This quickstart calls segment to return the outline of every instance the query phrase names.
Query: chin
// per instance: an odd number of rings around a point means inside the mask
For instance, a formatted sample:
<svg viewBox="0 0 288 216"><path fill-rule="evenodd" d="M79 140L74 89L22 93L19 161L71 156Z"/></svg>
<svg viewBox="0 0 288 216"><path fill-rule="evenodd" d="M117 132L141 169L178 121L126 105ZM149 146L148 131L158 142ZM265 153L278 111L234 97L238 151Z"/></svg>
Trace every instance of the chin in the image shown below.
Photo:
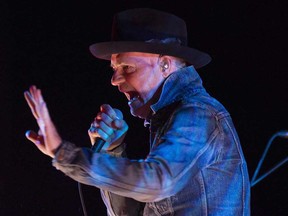
<svg viewBox="0 0 288 216"><path fill-rule="evenodd" d="M147 115L144 115L142 112L138 112L132 109L130 109L130 112L132 116L137 117L143 119L145 119Z"/></svg>
<svg viewBox="0 0 288 216"><path fill-rule="evenodd" d="M150 112L150 108L146 109L148 108L145 106L143 106L136 109L132 109L134 108L130 107L130 111L131 115L134 115L132 116L136 117L143 119L146 119Z"/></svg>

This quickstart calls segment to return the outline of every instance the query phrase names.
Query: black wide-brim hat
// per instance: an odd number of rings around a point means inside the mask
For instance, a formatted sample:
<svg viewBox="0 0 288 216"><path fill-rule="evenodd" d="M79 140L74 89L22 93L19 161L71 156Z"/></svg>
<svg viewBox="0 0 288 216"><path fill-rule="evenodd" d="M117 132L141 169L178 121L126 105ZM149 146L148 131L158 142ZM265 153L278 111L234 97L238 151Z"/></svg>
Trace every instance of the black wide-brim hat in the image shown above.
<svg viewBox="0 0 288 216"><path fill-rule="evenodd" d="M211 57L206 53L196 49L187 46L187 31L186 24L184 20L172 14L157 10L148 8L138 8L126 10L114 15L114 18L112 28L112 36L111 41L92 44L89 48L92 54L97 58L106 60L110 60L112 54L115 54L127 52L139 52L168 55L184 59L187 63L191 64L196 68L200 68L206 65L211 61Z"/></svg>

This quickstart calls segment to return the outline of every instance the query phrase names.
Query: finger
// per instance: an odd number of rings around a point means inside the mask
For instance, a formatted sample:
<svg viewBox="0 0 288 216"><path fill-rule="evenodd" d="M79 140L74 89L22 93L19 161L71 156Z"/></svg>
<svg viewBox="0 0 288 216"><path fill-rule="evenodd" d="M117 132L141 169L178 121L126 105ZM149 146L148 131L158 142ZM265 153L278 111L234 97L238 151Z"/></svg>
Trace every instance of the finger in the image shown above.
<svg viewBox="0 0 288 216"><path fill-rule="evenodd" d="M34 86L33 85L32 89L35 102L37 112L38 110L39 112L39 107L40 109L42 102L43 104L43 99L41 99L41 90L37 88Z"/></svg>
<svg viewBox="0 0 288 216"><path fill-rule="evenodd" d="M112 122L112 127L116 129L121 129L125 127L127 127L127 125L125 121L121 119L117 119Z"/></svg>
<svg viewBox="0 0 288 216"><path fill-rule="evenodd" d="M96 138L99 137L106 141L109 141L111 139L111 135L110 135L105 132L100 128L98 128L92 127L94 128L90 128L88 131L89 136L92 144L94 143Z"/></svg>
<svg viewBox="0 0 288 216"><path fill-rule="evenodd" d="M117 111L117 112L119 111L120 111L120 114L118 112L119 117L118 115L117 117L117 113L116 113L115 109L114 109L108 104L104 104L100 106L100 111L104 113L110 117L110 118L114 120L115 119L116 119L123 116L122 115L122 114L120 110Z"/></svg>
<svg viewBox="0 0 288 216"><path fill-rule="evenodd" d="M100 110L109 116L112 120L112 122L111 123L109 117L108 119L104 118L106 117L105 115L101 115L101 117L105 122L105 123L109 125L115 129L121 129L129 126L126 123L123 119L123 115L121 111L119 109L113 108L111 106L107 104L103 104L100 108ZM108 121L105 121L106 120Z"/></svg>
<svg viewBox="0 0 288 216"><path fill-rule="evenodd" d="M37 87L35 85L31 85L33 86L30 86L29 91L31 95L35 102L36 100L36 93Z"/></svg>
<svg viewBox="0 0 288 216"><path fill-rule="evenodd" d="M119 109L113 108L114 112L116 113L116 117L119 119L123 119L123 115L121 111Z"/></svg>
<svg viewBox="0 0 288 216"><path fill-rule="evenodd" d="M39 106L39 116L41 116L41 118L45 121L43 122L48 123L50 120L50 116L49 111L45 102L43 101Z"/></svg>
<svg viewBox="0 0 288 216"><path fill-rule="evenodd" d="M32 97L34 100L36 107L38 106L36 105L41 105L44 100L43 99L42 94L40 89L39 89L34 85L33 84L30 88L30 92L32 96Z"/></svg>
<svg viewBox="0 0 288 216"><path fill-rule="evenodd" d="M31 95L28 91L25 91L24 94L25 99L31 110L33 115L36 119L40 117L39 116L36 111L35 107L35 103Z"/></svg>
<svg viewBox="0 0 288 216"><path fill-rule="evenodd" d="M109 126L111 126L111 124L114 119L113 120L110 116L103 112L99 112L96 117L95 120L96 123L98 123L102 121Z"/></svg>
<svg viewBox="0 0 288 216"><path fill-rule="evenodd" d="M43 98L42 93L40 89L34 89L34 92L36 104L35 109L36 109L36 113L37 113L39 117L43 119L46 124L48 120L49 121L50 121L50 117L48 109L46 103Z"/></svg>
<svg viewBox="0 0 288 216"><path fill-rule="evenodd" d="M41 90L39 89L34 85L33 85L31 86L30 86L29 90L29 94L27 94L28 98L27 98L32 105L33 109L34 112L36 117L39 118L40 118L40 112L39 108L43 102L43 99L41 94Z"/></svg>
<svg viewBox="0 0 288 216"><path fill-rule="evenodd" d="M45 101L44 100L42 95L42 91L39 89L37 89L36 93L37 99L40 105L41 104Z"/></svg>
<svg viewBox="0 0 288 216"><path fill-rule="evenodd" d="M100 137L104 140L106 141L110 141L111 139L111 135L109 135L103 131L103 130L98 128L97 130L96 128L97 132L97 133L99 136Z"/></svg>
<svg viewBox="0 0 288 216"><path fill-rule="evenodd" d="M91 128L90 128L92 132L96 130L96 129L100 129L104 131L102 132L104 132L109 136L111 136L112 135L114 131L113 132L113 128L110 127L112 126L108 126L104 121L96 121L98 120L94 121L91 125Z"/></svg>

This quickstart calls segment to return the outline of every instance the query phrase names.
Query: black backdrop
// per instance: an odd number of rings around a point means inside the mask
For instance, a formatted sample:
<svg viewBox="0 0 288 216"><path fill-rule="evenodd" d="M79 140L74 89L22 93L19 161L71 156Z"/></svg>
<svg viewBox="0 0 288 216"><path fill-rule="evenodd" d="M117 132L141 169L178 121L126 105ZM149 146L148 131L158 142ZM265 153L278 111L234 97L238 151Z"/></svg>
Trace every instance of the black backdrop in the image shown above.
<svg viewBox="0 0 288 216"><path fill-rule="evenodd" d="M1 98L0 209L0 216L38 216L83 215L76 182L70 179L51 166L51 159L40 153L25 137L25 130L38 128L24 100L23 93L30 85L35 84L42 89L52 116L62 136L80 146L89 146L89 139L87 135L87 129L102 103L108 103L122 110L130 127L127 139L129 156L137 158L144 157L147 150L147 130L143 126L143 121L130 116L126 100L110 83L109 62L97 60L88 52L88 46L93 43L110 39L112 15L118 11L134 7L151 7L171 12L186 19L189 31L189 45L212 54L213 61L199 72L202 76L205 86L209 92L223 103L231 113L240 137L251 177L270 137L277 131L288 129L287 110L288 106L287 93L287 37L288 6L286 0L220 1L148 0L144 1L130 0L109 0L102 2L94 0L61 0L39 1L1 0L0 5L0 80ZM285 164L253 187L251 201L252 215L258 216L269 215L285 215L287 211L287 164ZM105 208L100 197L98 189L83 185L84 198L89 215L105 215ZM287 156L287 139L276 138L264 163L262 173Z"/></svg>

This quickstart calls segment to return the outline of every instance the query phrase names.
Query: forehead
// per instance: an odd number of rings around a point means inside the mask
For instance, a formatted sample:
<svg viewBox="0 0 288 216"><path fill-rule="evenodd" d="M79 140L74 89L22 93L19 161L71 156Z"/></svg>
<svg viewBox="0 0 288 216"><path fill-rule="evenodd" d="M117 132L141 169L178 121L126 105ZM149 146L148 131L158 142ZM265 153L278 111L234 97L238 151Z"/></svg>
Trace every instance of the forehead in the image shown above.
<svg viewBox="0 0 288 216"><path fill-rule="evenodd" d="M111 66L113 66L121 64L129 64L134 63L134 64L141 61L147 61L151 59L152 58L158 58L159 54L144 53L138 52L124 52L126 53L112 54L111 59Z"/></svg>

